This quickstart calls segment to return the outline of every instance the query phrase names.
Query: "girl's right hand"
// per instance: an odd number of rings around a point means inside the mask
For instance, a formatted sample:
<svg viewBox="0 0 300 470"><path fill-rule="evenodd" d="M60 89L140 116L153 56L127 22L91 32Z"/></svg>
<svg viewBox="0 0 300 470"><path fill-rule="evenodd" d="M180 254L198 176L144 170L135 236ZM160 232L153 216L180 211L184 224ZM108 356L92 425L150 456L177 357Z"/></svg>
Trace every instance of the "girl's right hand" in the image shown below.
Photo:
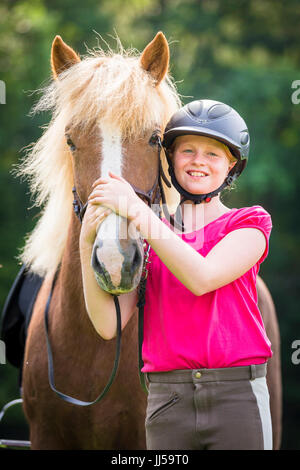
<svg viewBox="0 0 300 470"><path fill-rule="evenodd" d="M81 230L80 235L80 244L84 244L93 245L95 240L98 229L103 220L113 211L102 205L97 205L88 203L87 209L83 218Z"/></svg>

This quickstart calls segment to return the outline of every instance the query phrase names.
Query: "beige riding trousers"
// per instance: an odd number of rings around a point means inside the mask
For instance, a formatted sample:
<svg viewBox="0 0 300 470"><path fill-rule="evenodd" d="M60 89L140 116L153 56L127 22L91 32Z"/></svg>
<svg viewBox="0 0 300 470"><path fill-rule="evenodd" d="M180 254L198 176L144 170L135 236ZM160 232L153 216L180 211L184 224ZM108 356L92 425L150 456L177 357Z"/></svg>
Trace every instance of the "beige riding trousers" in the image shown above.
<svg viewBox="0 0 300 470"><path fill-rule="evenodd" d="M229 368L213 369L179 370L157 373L148 373L149 390L146 420L146 433L147 449L160 450L180 449L185 450L272 450L272 429L269 400L269 394L266 381L266 363L264 364Z"/></svg>

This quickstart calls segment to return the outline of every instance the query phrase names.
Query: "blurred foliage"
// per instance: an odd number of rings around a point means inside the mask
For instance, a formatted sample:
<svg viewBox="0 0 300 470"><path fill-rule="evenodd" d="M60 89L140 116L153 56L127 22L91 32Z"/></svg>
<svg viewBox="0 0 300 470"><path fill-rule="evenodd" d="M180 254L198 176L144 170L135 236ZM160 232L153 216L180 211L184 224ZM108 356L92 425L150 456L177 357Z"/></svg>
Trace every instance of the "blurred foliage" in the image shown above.
<svg viewBox="0 0 300 470"><path fill-rule="evenodd" d="M291 363L291 343L300 337L298 314L299 298L299 270L300 252L298 247L300 226L296 196L299 192L300 159L299 154L300 105L292 103L292 82L300 78L300 0L263 0L87 0L83 3L72 0L2 0L0 6L0 79L6 83L6 105L0 105L0 204L1 227L0 266L0 300L2 306L19 267L15 260L17 249L21 247L25 236L33 227L39 212L33 205L26 184L15 179L9 172L22 154L22 149L41 135L41 126L50 120L48 114L29 117L28 112L38 97L32 91L41 88L50 78L50 49L53 38L58 34L82 55L86 54L86 45L90 48L96 47L99 40L98 32L114 49L116 33L124 46L142 50L158 30L162 30L170 43L171 57L171 73L175 79L184 104L194 98L210 98L226 102L236 108L246 120L251 134L251 152L247 169L237 184L237 189L224 195L224 201L231 207L260 204L272 214L274 228L271 238L269 257L262 267L261 274L270 289L277 309L281 332L284 394L284 424L282 449L300 449L298 422L300 416L299 391L299 367ZM0 406L18 395L18 372L8 365L0 365ZM10 414L14 429L1 427L0 439L6 430L15 437L25 434L24 419L20 410Z"/></svg>

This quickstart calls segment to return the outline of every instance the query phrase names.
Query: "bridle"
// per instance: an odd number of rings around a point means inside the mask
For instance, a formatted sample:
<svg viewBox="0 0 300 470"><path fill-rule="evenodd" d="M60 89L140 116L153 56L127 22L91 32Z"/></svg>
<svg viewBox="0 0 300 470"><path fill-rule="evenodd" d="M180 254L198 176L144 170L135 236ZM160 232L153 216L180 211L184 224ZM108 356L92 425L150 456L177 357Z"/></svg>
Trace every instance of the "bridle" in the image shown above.
<svg viewBox="0 0 300 470"><path fill-rule="evenodd" d="M121 344L121 317L119 301L117 295L113 294L115 304L117 321L117 327L116 350L114 363L110 378L103 390L95 400L89 402L80 400L65 394L57 390L54 381L54 372L52 351L48 333L49 329L49 309L55 285L60 269L60 263L53 278L51 289L47 300L44 317L48 358L48 374L49 384L51 388L60 398L69 403L81 406L89 406L98 402L105 396L113 382L118 368ZM131 185L136 193L149 207L153 208L161 219L160 201L162 201L162 205L166 218L175 226L176 222L172 216L168 212L162 181L162 179L169 188L171 184L166 177L163 171L160 157L162 146L161 140L159 134L155 131L148 142L152 146L157 146L158 162L158 173L151 189L147 192L135 187L132 183ZM137 306L139 310L139 325L138 329L139 345L139 372L141 384L147 394L147 388L144 375L141 371L143 364L141 350L143 339L143 316L145 301L145 293L148 270L150 243L145 251L146 243L144 243L144 259L141 279L138 288L138 301ZM72 190L73 194L73 209L81 224L83 219L88 203L83 203L80 198L74 185Z"/></svg>
<svg viewBox="0 0 300 470"><path fill-rule="evenodd" d="M150 207L153 205L159 204L160 200L160 190L158 182L158 174L152 188L147 192L143 191L132 184L131 185L137 195ZM88 203L83 204L79 196L75 187L75 185L72 189L73 195L73 208L81 223L82 222Z"/></svg>
<svg viewBox="0 0 300 470"><path fill-rule="evenodd" d="M131 185L135 192L148 206L153 208L157 211L159 216L161 216L161 212L159 209L160 201L162 201L162 207L167 218L174 226L176 223L173 218L169 213L167 208L165 195L162 183L162 179L166 185L171 189L171 184L168 180L163 170L160 156L162 148L162 143L159 134L155 131L149 140L149 145L153 146L157 146L158 162L158 173L151 189L147 192L140 189L131 183ZM73 207L74 211L81 223L83 219L88 203L83 203L77 192L75 185L72 189L73 195Z"/></svg>

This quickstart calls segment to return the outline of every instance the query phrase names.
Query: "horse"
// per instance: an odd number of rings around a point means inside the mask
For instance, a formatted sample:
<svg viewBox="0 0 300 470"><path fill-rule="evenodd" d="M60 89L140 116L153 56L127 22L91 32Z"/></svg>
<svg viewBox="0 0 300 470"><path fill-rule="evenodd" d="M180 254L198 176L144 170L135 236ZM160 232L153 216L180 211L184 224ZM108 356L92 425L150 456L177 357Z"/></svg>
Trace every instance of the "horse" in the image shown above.
<svg viewBox="0 0 300 470"><path fill-rule="evenodd" d="M169 45L163 33L159 32L140 54L132 49L126 51L118 41L118 51L95 49L82 57L59 36L55 37L51 50L51 66L53 79L34 108L34 112L52 109L52 118L39 140L30 146L18 170L19 176L28 177L36 205L43 208L36 227L26 238L26 242L19 258L31 272L43 277L43 282L35 302L26 342L22 376L23 409L30 428L31 448L40 450L81 449L145 449L145 424L146 396L139 382L138 365L138 315L133 315L123 331L120 363L115 380L106 396L94 405L81 407L61 400L50 388L48 378L48 364L44 322L44 312L57 271L58 273L49 308L49 338L52 345L56 385L59 391L91 402L104 387L112 367L117 339L107 341L99 336L90 322L86 309L82 282L79 243L81 224L72 207L73 203L72 189L76 188L78 200L85 203L95 180L111 171L126 178L141 197L152 194L159 169L157 150L152 143L153 136L161 135L170 117L182 105L169 71ZM130 235L124 220L113 212L102 223L94 243L93 258L101 251L96 264L91 261L95 274L104 289L115 294L129 292L139 284L143 265L143 241ZM267 326L276 331L276 316L267 287L263 283L258 285L269 319ZM278 408L278 385L281 379L277 361L267 372L273 376L270 393L276 397L275 402ZM178 192L163 183L168 207L175 208L178 202ZM119 277L118 290L107 282L108 276L103 276L105 258L105 268L111 276ZM125 262L127 266L127 275L123 277L120 273ZM162 153L162 168L167 169L166 156Z"/></svg>
<svg viewBox="0 0 300 470"><path fill-rule="evenodd" d="M94 49L82 58L58 36L53 41L51 51L52 81L35 107L34 112L49 109L53 110L52 120L39 141L29 148L20 168L20 177L30 176L32 193L36 192L36 203L45 207L36 227L27 239L20 259L31 271L43 277L44 281L37 296L28 330L22 376L24 412L29 424L31 449L145 449L144 427L146 396L139 382L137 344L138 331L136 316L131 319L122 334L122 350L117 376L108 393L100 402L92 406L82 407L64 402L49 388L47 372L48 368L43 315L55 272L60 267L49 310L49 337L53 351L55 383L59 391L90 402L103 389L113 365L116 340L105 341L96 332L87 315L82 285L79 240L81 225L73 210L72 190L75 186L79 201L87 201L94 180L111 172L124 176L142 195L147 193L157 180L158 168L157 148L151 144L151 136L163 133L167 121L180 105L179 96L168 72L169 60L169 48L164 34L158 33L140 55L134 50L125 51L119 43L117 52ZM110 214L100 227L94 246L97 251L101 238L101 258L111 258L111 278L120 267L119 260L121 251L124 264L131 266L118 288L123 294L138 285L143 259L141 240L129 238L124 220L115 214ZM165 191L170 204L175 200L175 190L166 186ZM108 230L110 237L101 236ZM119 242L119 233L125 234ZM161 163L166 168L166 160Z"/></svg>

